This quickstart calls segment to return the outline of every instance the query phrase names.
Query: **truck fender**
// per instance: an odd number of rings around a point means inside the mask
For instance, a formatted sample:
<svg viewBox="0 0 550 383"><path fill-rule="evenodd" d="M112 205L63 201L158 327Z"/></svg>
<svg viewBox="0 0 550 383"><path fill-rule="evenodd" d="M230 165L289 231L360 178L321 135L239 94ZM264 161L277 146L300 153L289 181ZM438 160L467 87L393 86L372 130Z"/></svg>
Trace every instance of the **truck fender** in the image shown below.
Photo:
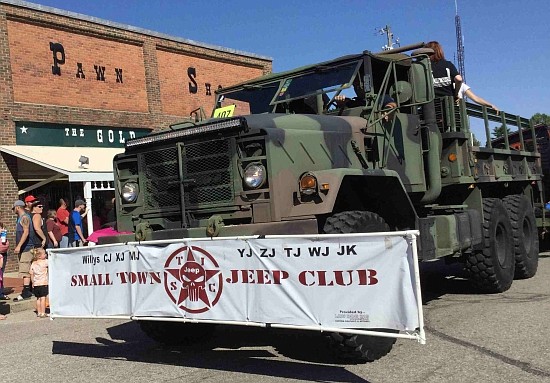
<svg viewBox="0 0 550 383"><path fill-rule="evenodd" d="M328 185L328 190L319 192L322 202L313 204L309 203L300 204L294 207L316 215L328 214L340 211L353 210L367 210L378 214L385 219L390 226L401 228L414 228L417 217L411 201L396 171L376 169L350 169L340 168L327 170L308 172L316 177L319 185Z"/></svg>

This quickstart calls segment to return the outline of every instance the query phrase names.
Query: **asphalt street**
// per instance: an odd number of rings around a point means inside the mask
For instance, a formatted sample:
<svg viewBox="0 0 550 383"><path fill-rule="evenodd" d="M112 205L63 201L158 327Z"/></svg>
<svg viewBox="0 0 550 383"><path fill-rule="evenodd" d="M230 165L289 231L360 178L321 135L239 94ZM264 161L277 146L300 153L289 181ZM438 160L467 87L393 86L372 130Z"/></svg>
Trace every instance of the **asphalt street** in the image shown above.
<svg viewBox="0 0 550 383"><path fill-rule="evenodd" d="M0 365L0 382L54 381L58 382L311 382L550 382L550 340L547 321L550 315L550 252L541 256L538 274L532 279L515 281L511 289L504 294L480 295L472 291L457 267L442 267L441 263L423 265L422 280L427 337L427 345L421 345L411 340L399 340L390 354L376 362L364 364L336 363L319 334L232 327L219 328L212 339L194 347L178 349L161 347L143 335L136 323L117 320L101 320L37 319L32 311L10 314L8 319L0 322L0 345L3 356Z"/></svg>

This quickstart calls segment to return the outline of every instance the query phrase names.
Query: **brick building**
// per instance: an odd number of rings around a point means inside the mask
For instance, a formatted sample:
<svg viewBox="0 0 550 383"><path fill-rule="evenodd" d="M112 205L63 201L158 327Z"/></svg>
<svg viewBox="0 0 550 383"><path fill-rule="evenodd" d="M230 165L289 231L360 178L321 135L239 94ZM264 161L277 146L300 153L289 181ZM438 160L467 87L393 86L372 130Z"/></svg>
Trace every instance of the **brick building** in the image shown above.
<svg viewBox="0 0 550 383"><path fill-rule="evenodd" d="M97 213L113 195L112 159L115 153L122 151L125 140L182 120L202 106L208 115L214 103L214 90L220 86L233 84L271 72L271 58L201 43L18 0L0 0L0 157L0 219L8 228L10 242L14 248L15 219L11 207L15 200L29 194L34 194L53 209L61 196L73 201L77 197L84 197ZM16 270L16 261L10 256L7 271ZM87 224L91 226L91 213Z"/></svg>

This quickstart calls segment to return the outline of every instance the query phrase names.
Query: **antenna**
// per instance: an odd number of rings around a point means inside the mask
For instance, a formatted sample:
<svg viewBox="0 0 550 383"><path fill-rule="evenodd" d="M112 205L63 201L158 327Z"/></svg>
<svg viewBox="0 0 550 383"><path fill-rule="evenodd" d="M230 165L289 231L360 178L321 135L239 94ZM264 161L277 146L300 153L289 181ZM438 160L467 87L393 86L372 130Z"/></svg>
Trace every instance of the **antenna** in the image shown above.
<svg viewBox="0 0 550 383"><path fill-rule="evenodd" d="M387 40L387 44L382 47L383 50L386 51L394 49L394 44L400 47L399 37L397 37L394 42L394 35L389 24L384 27L379 29L376 29L376 34L382 35L386 35Z"/></svg>
<svg viewBox="0 0 550 383"><path fill-rule="evenodd" d="M458 69L462 77L464 82L466 82L466 76L464 62L464 48L460 17L458 13L458 9L457 0L455 0L455 12L456 10L455 19L456 37L457 41L457 45Z"/></svg>

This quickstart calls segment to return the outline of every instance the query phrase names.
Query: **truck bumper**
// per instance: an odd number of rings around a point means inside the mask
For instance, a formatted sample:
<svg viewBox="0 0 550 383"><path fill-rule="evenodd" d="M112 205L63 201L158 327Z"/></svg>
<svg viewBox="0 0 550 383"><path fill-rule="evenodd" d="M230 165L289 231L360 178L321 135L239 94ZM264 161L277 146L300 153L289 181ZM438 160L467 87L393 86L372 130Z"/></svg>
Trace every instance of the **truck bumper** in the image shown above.
<svg viewBox="0 0 550 383"><path fill-rule="evenodd" d="M316 219L312 218L310 219L262 223L221 226L218 237L227 237L257 235L287 235L314 234L318 234L318 225ZM192 238L207 238L206 227L199 227L197 228L187 228L153 231L147 233L146 241L151 240L162 240ZM134 234L124 234L115 236L101 237L98 244L110 244L136 241Z"/></svg>

